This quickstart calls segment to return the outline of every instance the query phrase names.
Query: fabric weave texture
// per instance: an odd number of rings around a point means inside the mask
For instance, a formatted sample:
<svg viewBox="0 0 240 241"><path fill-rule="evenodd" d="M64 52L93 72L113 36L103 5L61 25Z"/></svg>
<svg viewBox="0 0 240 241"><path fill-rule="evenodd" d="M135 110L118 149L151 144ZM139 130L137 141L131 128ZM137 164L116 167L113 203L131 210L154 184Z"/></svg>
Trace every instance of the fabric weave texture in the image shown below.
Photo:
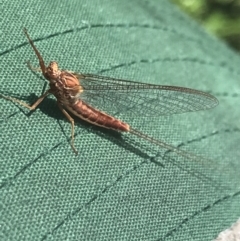
<svg viewBox="0 0 240 241"><path fill-rule="evenodd" d="M0 2L0 93L20 99L28 103L33 103L47 88L47 83L40 73L30 71L27 67L26 61L37 67L38 61L22 30L25 26L46 63L53 60L58 61L60 68L86 73L90 73L156 84L181 86L197 89L211 93L219 99L219 106L211 110L155 118L129 117L119 112L116 116L146 134L199 156L199 160L189 160L129 134L121 134L95 127L75 118L76 127L75 145L79 152L78 157L73 153L70 144L70 125L56 105L56 100L52 97L47 97L35 111L30 112L25 108L0 97L0 240L174 240L213 240L220 232L228 227L240 217L240 107L240 56L223 43L204 31L198 24L186 16L168 1L87 0L59 1L14 0Z"/></svg>

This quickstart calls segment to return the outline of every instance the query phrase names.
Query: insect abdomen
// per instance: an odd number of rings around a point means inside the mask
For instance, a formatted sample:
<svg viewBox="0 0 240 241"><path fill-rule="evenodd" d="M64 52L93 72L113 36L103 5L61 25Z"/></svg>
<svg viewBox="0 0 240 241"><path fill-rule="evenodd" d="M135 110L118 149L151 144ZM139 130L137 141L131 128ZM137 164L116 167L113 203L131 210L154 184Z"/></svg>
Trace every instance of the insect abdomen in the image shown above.
<svg viewBox="0 0 240 241"><path fill-rule="evenodd" d="M111 116L92 107L81 100L79 100L73 105L69 106L65 106L68 110L76 116L86 121L95 125L103 127L108 129L112 129L114 130L128 132L130 129L129 125Z"/></svg>

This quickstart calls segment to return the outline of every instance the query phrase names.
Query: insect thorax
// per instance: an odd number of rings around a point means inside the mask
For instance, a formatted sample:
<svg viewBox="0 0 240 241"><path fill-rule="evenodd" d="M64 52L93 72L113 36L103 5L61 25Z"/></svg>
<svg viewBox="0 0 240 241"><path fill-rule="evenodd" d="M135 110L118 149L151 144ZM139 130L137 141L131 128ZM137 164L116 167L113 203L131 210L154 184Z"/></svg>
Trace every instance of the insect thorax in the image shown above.
<svg viewBox="0 0 240 241"><path fill-rule="evenodd" d="M59 102L69 104L75 103L78 98L80 92L81 93L82 92L82 88L79 83L78 79L70 73L66 71L61 71L60 75L55 77L51 79L49 79L50 91L57 99Z"/></svg>

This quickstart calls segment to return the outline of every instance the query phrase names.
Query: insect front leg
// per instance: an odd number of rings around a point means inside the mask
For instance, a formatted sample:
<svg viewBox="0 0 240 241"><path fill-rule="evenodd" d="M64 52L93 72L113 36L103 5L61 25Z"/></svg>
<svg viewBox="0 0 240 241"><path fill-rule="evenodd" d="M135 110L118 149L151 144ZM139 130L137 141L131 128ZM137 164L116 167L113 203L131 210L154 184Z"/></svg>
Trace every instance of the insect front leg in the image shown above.
<svg viewBox="0 0 240 241"><path fill-rule="evenodd" d="M46 72L46 67L43 59L41 55L35 46L33 42L28 33L26 28L23 29L23 30L25 34L28 39L29 42L38 58L39 62L39 64L41 68L42 73L45 74Z"/></svg>
<svg viewBox="0 0 240 241"><path fill-rule="evenodd" d="M69 121L71 124L71 146L76 155L78 154L78 152L74 146L74 120L62 106L58 101L58 106L63 113Z"/></svg>
<svg viewBox="0 0 240 241"><path fill-rule="evenodd" d="M48 94L49 96L49 91L50 90L46 91L43 95L39 97L37 101L32 105L31 106L24 102L18 99L11 97L5 96L1 94L0 93L0 97L5 98L3 99L9 100L13 102L17 103L29 109L30 110L34 110L43 100Z"/></svg>
<svg viewBox="0 0 240 241"><path fill-rule="evenodd" d="M27 63L28 68L34 72L42 72L42 69L39 67L33 67L29 61Z"/></svg>

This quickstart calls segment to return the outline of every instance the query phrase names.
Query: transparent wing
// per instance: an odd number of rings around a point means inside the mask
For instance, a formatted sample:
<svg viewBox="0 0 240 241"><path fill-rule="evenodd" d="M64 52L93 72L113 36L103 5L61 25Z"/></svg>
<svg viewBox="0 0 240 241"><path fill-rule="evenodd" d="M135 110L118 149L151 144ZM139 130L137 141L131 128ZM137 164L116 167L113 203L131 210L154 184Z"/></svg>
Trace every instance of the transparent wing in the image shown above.
<svg viewBox="0 0 240 241"><path fill-rule="evenodd" d="M218 100L213 96L204 92L192 89L180 87L172 86L156 85L137 82L100 76L89 74L81 74L73 73L79 80L84 90L79 97L85 102L98 109L113 115L119 113L123 113L132 116L154 116L169 115L202 110L212 108L218 104Z"/></svg>

